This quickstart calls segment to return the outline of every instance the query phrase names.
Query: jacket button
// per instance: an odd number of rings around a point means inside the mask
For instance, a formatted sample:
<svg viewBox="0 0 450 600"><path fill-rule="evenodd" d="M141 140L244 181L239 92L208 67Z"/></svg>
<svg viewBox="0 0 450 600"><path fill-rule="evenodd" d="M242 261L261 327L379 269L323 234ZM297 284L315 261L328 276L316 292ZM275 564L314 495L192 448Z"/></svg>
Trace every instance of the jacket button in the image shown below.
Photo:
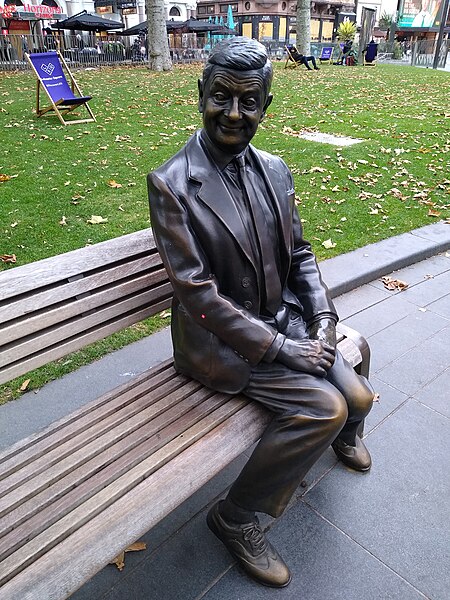
<svg viewBox="0 0 450 600"><path fill-rule="evenodd" d="M241 284L243 288L247 288L249 287L251 282L249 277L243 277L241 281Z"/></svg>
<svg viewBox="0 0 450 600"><path fill-rule="evenodd" d="M250 310L253 306L252 302L247 300L247 301L244 302L244 307L248 310Z"/></svg>

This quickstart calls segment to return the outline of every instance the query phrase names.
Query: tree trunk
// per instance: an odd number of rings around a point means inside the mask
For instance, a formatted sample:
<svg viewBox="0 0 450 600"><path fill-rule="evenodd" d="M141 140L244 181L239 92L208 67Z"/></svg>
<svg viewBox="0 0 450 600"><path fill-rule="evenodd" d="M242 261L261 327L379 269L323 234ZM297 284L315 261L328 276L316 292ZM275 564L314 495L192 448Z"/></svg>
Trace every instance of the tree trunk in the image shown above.
<svg viewBox="0 0 450 600"><path fill-rule="evenodd" d="M296 45L299 52L304 55L309 56L310 52L311 24L311 9L310 0L298 0L296 18L297 23L296 26Z"/></svg>
<svg viewBox="0 0 450 600"><path fill-rule="evenodd" d="M172 69L172 62L170 56L166 26L166 17L165 13L164 0L146 0L147 15L148 21L148 34L147 38L148 48L148 66L150 70L157 71L168 71Z"/></svg>

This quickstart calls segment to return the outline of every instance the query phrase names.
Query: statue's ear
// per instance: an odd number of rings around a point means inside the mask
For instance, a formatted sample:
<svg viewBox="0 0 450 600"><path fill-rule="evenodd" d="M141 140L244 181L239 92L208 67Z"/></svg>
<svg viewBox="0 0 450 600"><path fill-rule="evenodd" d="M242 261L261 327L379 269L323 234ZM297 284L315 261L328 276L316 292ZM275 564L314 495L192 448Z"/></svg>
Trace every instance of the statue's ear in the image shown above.
<svg viewBox="0 0 450 600"><path fill-rule="evenodd" d="M267 97L266 101L264 105L263 111L261 115L260 122L264 119L266 112L266 111L270 105L273 99L273 95L269 93Z"/></svg>
<svg viewBox="0 0 450 600"><path fill-rule="evenodd" d="M204 112L203 111L203 106L204 90L203 81L200 79L198 79L198 89L199 93L198 108L200 113Z"/></svg>

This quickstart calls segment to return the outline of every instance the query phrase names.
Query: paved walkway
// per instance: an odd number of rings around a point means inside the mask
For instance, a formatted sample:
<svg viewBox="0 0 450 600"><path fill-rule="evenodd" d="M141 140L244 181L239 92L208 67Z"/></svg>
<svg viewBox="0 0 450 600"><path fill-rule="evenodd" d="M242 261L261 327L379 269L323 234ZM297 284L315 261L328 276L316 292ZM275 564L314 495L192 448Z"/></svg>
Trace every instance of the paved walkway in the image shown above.
<svg viewBox="0 0 450 600"><path fill-rule="evenodd" d="M247 458L244 454L146 535L147 551L126 555L126 567L120 574L114 566L107 567L71 597L75 600L195 600L256 600L268 598L296 600L414 600L418 599L449 600L450 581L450 348L450 227L440 223L322 263L322 270L333 291L343 293L335 299L341 319L367 336L372 350L371 380L380 396L366 422L366 442L373 456L373 469L367 474L354 473L337 462L330 449L307 475L307 487L299 488L287 511L278 521L264 520L272 541L290 564L294 576L291 585L283 590L273 590L254 583L239 571L222 545L207 529L204 518L209 505L224 493ZM170 354L170 342L167 330L149 340L139 342L65 378L0 409L0 436L3 446L40 427L98 393L148 366L150 343L152 361ZM391 264L398 266L409 265L391 276L409 284L403 292L387 291L379 278Z"/></svg>

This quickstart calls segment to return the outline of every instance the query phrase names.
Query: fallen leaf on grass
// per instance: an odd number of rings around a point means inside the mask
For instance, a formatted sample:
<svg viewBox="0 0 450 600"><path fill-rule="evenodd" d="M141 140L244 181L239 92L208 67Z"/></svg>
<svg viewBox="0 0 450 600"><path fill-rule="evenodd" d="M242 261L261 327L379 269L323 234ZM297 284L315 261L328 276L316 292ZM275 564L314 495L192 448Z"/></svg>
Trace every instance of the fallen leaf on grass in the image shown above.
<svg viewBox="0 0 450 600"><path fill-rule="evenodd" d="M408 288L408 283L405 282L401 280L391 278L390 276L386 276L381 278L381 280L384 284L385 288L391 291L402 291L407 288Z"/></svg>
<svg viewBox="0 0 450 600"><path fill-rule="evenodd" d="M3 254L5 255L0 255L0 262L7 263L16 263L16 255L14 254Z"/></svg>
<svg viewBox="0 0 450 600"><path fill-rule="evenodd" d="M171 315L171 311L164 311L162 312L161 312L159 316L164 319L170 317Z"/></svg>
<svg viewBox="0 0 450 600"><path fill-rule="evenodd" d="M65 226L67 225L66 217L64 216L62 216L61 220L59 222L60 225Z"/></svg>
<svg viewBox="0 0 450 600"><path fill-rule="evenodd" d="M22 392L26 390L31 380L30 379L26 379L21 385L19 389Z"/></svg>
<svg viewBox="0 0 450 600"><path fill-rule="evenodd" d="M442 214L440 212L432 209L429 209L427 216L432 217L438 217Z"/></svg>
<svg viewBox="0 0 450 600"><path fill-rule="evenodd" d="M329 239L322 242L322 246L327 249L331 249L335 247L336 245L336 243L333 243L331 239Z"/></svg>
<svg viewBox="0 0 450 600"><path fill-rule="evenodd" d="M87 223L94 224L98 224L105 223L109 220L108 219L98 215L93 215L90 217L92 218L87 220Z"/></svg>
<svg viewBox="0 0 450 600"><path fill-rule="evenodd" d="M123 187L122 184L118 183L114 180L109 180L108 182L107 180L107 185L112 188L121 188Z"/></svg>

